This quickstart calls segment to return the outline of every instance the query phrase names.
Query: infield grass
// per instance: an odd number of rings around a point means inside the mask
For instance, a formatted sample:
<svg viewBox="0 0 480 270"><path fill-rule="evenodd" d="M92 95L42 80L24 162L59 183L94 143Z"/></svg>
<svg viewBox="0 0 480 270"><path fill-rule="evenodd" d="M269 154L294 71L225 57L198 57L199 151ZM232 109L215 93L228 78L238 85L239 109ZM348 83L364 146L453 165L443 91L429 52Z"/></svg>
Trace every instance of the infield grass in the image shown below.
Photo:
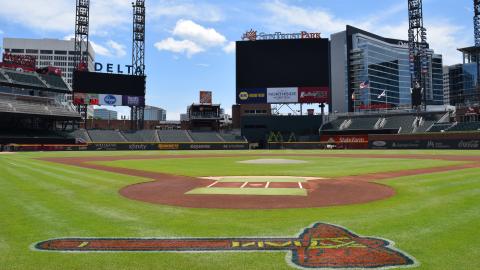
<svg viewBox="0 0 480 270"><path fill-rule="evenodd" d="M318 221L341 225L361 235L382 237L396 242L396 246L415 257L421 264L417 269L442 270L461 269L470 270L480 269L480 244L477 240L480 226L480 168L398 178L381 182L395 188L397 195L389 199L366 204L323 208L282 210L231 210L193 209L156 205L130 200L120 196L117 191L124 186L149 180L118 174L51 163L34 159L38 157L67 156L138 155L146 156L179 154L179 152L86 152L80 153L26 153L10 155L0 155L0 269L36 270L41 269L219 269L292 269L285 263L285 252L213 253L58 253L34 251L31 247L36 242L52 238L67 237L234 237L272 236L285 237L295 236L304 228ZM413 160L409 161L368 159L336 159L324 158L299 170L288 165L233 168L240 164L230 165L227 160L202 159L164 160L146 166L125 162L125 166L185 175L256 175L333 176L444 165L441 161ZM408 154L463 155L461 151L344 151L340 153ZM288 158L288 153L317 153L326 155L341 152L321 151L274 151ZM479 151L465 152L465 155L480 155ZM207 154L204 152L182 152L181 154ZM230 155L238 152L223 152Z"/></svg>
<svg viewBox="0 0 480 270"><path fill-rule="evenodd" d="M300 160L309 162L302 164L249 164L237 163L240 161L262 158L253 156L240 157L204 158L166 159L154 159L126 160L102 162L94 162L94 163L113 167L126 168L196 177L203 176L292 176L319 177L327 177L327 178L383 172L388 172L401 170L418 169L437 167L460 164L461 162L437 160L398 159L370 158L355 158L319 157L293 157L283 156L274 158Z"/></svg>

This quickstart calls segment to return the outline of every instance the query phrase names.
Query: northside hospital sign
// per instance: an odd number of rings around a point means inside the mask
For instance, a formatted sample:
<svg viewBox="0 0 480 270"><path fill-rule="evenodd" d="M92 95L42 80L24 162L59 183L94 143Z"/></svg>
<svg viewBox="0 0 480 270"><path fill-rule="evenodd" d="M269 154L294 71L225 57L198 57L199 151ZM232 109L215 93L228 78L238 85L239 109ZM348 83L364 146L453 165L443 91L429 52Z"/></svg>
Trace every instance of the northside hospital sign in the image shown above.
<svg viewBox="0 0 480 270"><path fill-rule="evenodd" d="M263 32L259 33L258 34L256 30L251 29L251 30L242 35L241 39L244 41L270 40L295 39L321 39L321 33L311 33L304 31L302 31L298 33L286 33L276 32L272 34L268 34Z"/></svg>

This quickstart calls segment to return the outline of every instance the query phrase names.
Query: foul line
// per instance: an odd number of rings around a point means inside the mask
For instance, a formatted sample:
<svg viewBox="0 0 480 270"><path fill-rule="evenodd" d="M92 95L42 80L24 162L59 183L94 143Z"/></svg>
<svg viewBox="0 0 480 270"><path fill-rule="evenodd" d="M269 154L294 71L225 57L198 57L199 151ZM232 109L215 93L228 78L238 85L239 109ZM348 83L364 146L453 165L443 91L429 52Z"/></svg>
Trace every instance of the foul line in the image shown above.
<svg viewBox="0 0 480 270"><path fill-rule="evenodd" d="M300 182L298 182L299 188L302 189L303 189L302 183Z"/></svg>
<svg viewBox="0 0 480 270"><path fill-rule="evenodd" d="M208 186L207 187L207 188L211 188L212 187L218 183L218 181L215 181L215 182L211 184Z"/></svg>
<svg viewBox="0 0 480 270"><path fill-rule="evenodd" d="M249 182L245 182L240 188L244 188Z"/></svg>
<svg viewBox="0 0 480 270"><path fill-rule="evenodd" d="M265 188L268 189L270 184L270 182L267 182Z"/></svg>

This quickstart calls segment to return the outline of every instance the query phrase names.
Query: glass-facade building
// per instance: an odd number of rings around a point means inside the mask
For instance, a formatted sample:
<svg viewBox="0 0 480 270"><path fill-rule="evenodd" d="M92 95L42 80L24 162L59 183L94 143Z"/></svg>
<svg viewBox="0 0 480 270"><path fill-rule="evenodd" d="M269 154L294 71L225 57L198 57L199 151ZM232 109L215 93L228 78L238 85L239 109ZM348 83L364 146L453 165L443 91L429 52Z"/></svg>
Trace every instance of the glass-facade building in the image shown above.
<svg viewBox="0 0 480 270"><path fill-rule="evenodd" d="M412 107L411 80L409 57L408 42L406 41L384 38L347 25L346 31L332 35L331 47L332 55L332 101L333 111L342 112L357 112L393 109L408 109ZM428 53L429 67L426 82L427 105L443 105L443 75L442 56L435 54L429 49ZM339 72L343 66L344 72Z"/></svg>
<svg viewBox="0 0 480 270"><path fill-rule="evenodd" d="M474 105L478 104L477 85L477 63L467 63L465 64L460 64L449 67L449 81L450 101L450 105L456 106L459 105Z"/></svg>

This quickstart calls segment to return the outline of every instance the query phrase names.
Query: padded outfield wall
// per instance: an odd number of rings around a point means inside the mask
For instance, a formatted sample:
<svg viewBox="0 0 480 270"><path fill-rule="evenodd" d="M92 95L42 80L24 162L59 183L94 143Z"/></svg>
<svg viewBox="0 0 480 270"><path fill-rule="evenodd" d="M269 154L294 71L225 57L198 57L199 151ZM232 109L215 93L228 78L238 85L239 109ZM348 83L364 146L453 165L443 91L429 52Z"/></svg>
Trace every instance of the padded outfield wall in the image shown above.
<svg viewBox="0 0 480 270"><path fill-rule="evenodd" d="M473 149L480 150L480 132L472 132L470 133L433 133L415 134L393 135L369 135L369 148L372 149L466 149Z"/></svg>
<svg viewBox="0 0 480 270"><path fill-rule="evenodd" d="M30 144L18 145L20 144L12 145L0 145L0 151L120 151L159 150L245 150L249 149L249 143L88 143L90 144L78 145L54 145Z"/></svg>

